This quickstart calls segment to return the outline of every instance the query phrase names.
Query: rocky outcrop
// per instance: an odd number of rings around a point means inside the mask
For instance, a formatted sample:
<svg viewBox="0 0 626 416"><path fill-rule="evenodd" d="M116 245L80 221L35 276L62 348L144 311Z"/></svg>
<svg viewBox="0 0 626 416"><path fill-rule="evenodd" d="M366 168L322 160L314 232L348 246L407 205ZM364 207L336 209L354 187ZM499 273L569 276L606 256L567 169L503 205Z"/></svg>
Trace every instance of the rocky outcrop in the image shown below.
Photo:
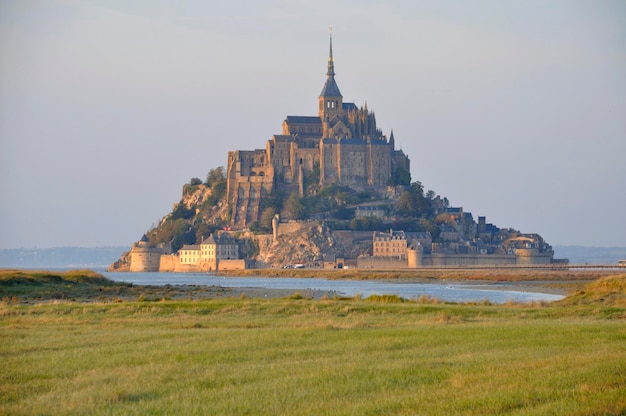
<svg viewBox="0 0 626 416"><path fill-rule="evenodd" d="M371 247L371 232L369 240L363 245L344 246L343 238L335 238L332 231L323 223L313 221L305 222L295 222L281 223L278 228L278 237L270 244L261 244L257 260L259 266L279 268L300 264L306 267L323 267L323 262L336 257L343 257L347 255L355 258L362 252L367 252ZM272 237L268 235L257 237L263 239Z"/></svg>
<svg viewBox="0 0 626 416"><path fill-rule="evenodd" d="M131 268L131 258L130 251L128 251L123 253L119 259L110 265L107 269L108 272L129 272Z"/></svg>

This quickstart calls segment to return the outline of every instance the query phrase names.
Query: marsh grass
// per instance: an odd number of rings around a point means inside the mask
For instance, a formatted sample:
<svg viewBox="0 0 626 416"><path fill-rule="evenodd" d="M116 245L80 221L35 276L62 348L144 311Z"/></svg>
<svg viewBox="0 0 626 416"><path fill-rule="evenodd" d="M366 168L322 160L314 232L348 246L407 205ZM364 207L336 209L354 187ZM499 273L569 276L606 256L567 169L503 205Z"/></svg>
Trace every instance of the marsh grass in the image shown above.
<svg viewBox="0 0 626 416"><path fill-rule="evenodd" d="M290 277L365 280L386 280L409 279L442 280L468 280L517 282L526 281L592 281L613 272L607 271L572 271L561 269L531 269L495 268L467 269L428 269L394 270L336 269L329 270L321 269L257 269L226 271L217 274L234 277Z"/></svg>
<svg viewBox="0 0 626 416"><path fill-rule="evenodd" d="M582 305L599 304L610 305L621 308L626 308L626 274L620 274L603 277L590 283L583 288L576 291L566 298L559 302L562 305Z"/></svg>
<svg viewBox="0 0 626 416"><path fill-rule="evenodd" d="M597 306L524 308L487 305L422 304L415 302L374 302L365 300L229 299L198 301L182 300L88 304L60 301L56 304L22 305L0 304L0 328L2 364L0 383L0 414L356 414L623 414L626 410L626 328L621 320L584 312Z"/></svg>
<svg viewBox="0 0 626 416"><path fill-rule="evenodd" d="M143 296L142 287L132 288L133 302L118 297L108 282L93 280L85 290L111 288L106 301L85 303L64 298L32 304L26 294L15 303L7 293L29 286L34 291L39 285L66 293L73 290L71 281L86 278L42 275L24 284L0 286L5 299L0 305L0 414L242 414L279 415L458 414L462 415L519 414L617 415L626 413L626 310L621 304L624 294L624 275L593 282L562 302L494 305L484 302L469 304L450 304L427 298L409 301L392 296L309 299L296 295L284 299L216 298L205 300L172 299L172 288Z"/></svg>

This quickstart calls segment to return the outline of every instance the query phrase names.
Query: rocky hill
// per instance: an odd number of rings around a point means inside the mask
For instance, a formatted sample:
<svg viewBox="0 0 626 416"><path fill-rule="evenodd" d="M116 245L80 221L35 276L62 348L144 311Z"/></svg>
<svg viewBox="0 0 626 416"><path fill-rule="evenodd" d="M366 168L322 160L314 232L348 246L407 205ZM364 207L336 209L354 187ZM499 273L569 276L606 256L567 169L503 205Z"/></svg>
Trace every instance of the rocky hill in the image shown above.
<svg viewBox="0 0 626 416"><path fill-rule="evenodd" d="M442 198L433 191L424 192L421 182L414 182L407 186L391 186L383 198L335 184L322 187L315 183L305 188L302 197L297 191L289 195L276 192L259 196L259 217L244 228L233 229L232 222L233 210L226 198L226 180L223 167L209 171L206 182L194 177L184 185L181 198L156 226L146 232L145 239L150 247L162 247L165 254L175 253L184 245L198 244L210 234L226 232L238 241L240 255L256 262L258 267L286 267L301 264L311 267L321 267L323 262L339 257L350 259L372 254L372 232L395 230L417 233L426 233L433 244L424 246L424 253L435 252L448 255L485 254L504 255L516 249L532 247L542 253L553 253L552 248L537 235L524 235L513 229L501 229L480 217L475 221L473 215L460 208L450 207L447 198ZM112 270L129 270L131 257L126 252L111 266ZM272 235L272 219L278 214L281 219L276 237Z"/></svg>

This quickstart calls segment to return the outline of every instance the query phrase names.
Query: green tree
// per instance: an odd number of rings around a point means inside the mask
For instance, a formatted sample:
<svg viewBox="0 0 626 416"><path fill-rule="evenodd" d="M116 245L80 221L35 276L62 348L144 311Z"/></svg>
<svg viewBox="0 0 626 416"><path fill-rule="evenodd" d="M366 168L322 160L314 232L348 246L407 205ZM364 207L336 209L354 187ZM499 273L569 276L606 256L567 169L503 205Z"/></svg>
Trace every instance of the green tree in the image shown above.
<svg viewBox="0 0 626 416"><path fill-rule="evenodd" d="M419 223L423 231L428 232L431 234L432 240L434 242L438 241L439 237L441 231L440 228L432 219L423 218L419 220Z"/></svg>
<svg viewBox="0 0 626 416"><path fill-rule="evenodd" d="M172 213L171 219L176 220L180 218L185 219L190 219L195 215L195 211L194 207L188 208L182 203L178 203Z"/></svg>
<svg viewBox="0 0 626 416"><path fill-rule="evenodd" d="M349 229L355 231L382 231L386 229L386 227L380 218L373 216L367 216L365 217L355 218L351 220L349 225Z"/></svg>
<svg viewBox="0 0 626 416"><path fill-rule="evenodd" d="M430 202L424 194L423 185L418 181L412 183L408 190L402 194L398 200L397 209L399 214L408 217L416 217L429 214L431 210Z"/></svg>
<svg viewBox="0 0 626 416"><path fill-rule="evenodd" d="M355 213L355 209L353 208L348 208L344 206L340 206L332 212L333 217L340 220L349 220L353 218Z"/></svg>
<svg viewBox="0 0 626 416"><path fill-rule="evenodd" d="M398 167L393 173L388 183L393 186L398 185L409 186L411 182L411 177L410 172L402 167Z"/></svg>
<svg viewBox="0 0 626 416"><path fill-rule="evenodd" d="M293 192L287 199L284 204L283 212L285 216L290 219L302 219L304 216L305 208L298 193Z"/></svg>
<svg viewBox="0 0 626 416"><path fill-rule="evenodd" d="M285 201L285 196L284 192L276 189L273 189L271 193L262 197L259 208L262 213L266 208L273 208L275 212L281 212Z"/></svg>
<svg viewBox="0 0 626 416"><path fill-rule="evenodd" d="M417 202L415 197L410 191L405 191L399 196L397 204L397 210L400 215L406 217L411 217L415 216L418 210Z"/></svg>
<svg viewBox="0 0 626 416"><path fill-rule="evenodd" d="M269 207L262 211L262 213L259 222L259 226L262 230L267 232L271 232L272 228L272 221L275 215L275 211L273 207Z"/></svg>
<svg viewBox="0 0 626 416"><path fill-rule="evenodd" d="M217 184L226 182L226 177L224 173L224 168L220 166L220 167L215 168L210 170L207 175L206 184L208 187L212 188Z"/></svg>

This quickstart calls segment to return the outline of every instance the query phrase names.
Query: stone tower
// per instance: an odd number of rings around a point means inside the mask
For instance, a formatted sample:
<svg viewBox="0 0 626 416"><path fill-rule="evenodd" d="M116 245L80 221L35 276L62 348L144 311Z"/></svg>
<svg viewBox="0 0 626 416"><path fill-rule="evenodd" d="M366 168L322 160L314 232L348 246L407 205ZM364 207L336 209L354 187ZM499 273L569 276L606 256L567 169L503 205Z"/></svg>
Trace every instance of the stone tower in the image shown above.
<svg viewBox="0 0 626 416"><path fill-rule="evenodd" d="M335 80L334 63L332 49L332 31L330 37L330 48L328 61L327 78L319 98L319 110L318 115L323 121L330 120L343 114L343 98Z"/></svg>

